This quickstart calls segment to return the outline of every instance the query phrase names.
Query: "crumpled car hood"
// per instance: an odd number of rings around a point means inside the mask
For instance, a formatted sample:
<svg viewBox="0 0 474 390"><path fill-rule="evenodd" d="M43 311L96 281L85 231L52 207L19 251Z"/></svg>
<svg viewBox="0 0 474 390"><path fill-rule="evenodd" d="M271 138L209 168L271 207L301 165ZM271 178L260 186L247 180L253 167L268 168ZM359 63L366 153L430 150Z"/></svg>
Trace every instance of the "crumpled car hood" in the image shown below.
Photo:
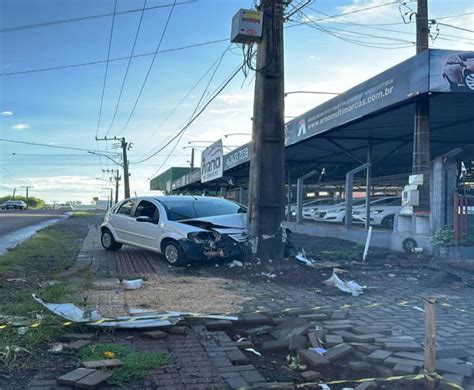
<svg viewBox="0 0 474 390"><path fill-rule="evenodd" d="M206 230L211 230L221 234L227 235L236 241L241 242L245 242L247 239L247 213L240 213L238 214L233 214L199 218L183 220L179 221L179 222L200 228Z"/></svg>

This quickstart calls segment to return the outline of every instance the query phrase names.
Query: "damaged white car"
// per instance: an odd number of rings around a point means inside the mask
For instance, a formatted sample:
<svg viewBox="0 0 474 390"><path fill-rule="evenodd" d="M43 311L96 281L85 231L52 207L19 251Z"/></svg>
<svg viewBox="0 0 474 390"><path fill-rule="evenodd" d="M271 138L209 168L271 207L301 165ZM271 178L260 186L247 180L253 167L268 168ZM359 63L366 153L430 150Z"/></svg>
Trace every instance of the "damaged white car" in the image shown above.
<svg viewBox="0 0 474 390"><path fill-rule="evenodd" d="M241 256L244 243L248 240L246 227L247 211L244 206L221 198L188 196L158 196L154 197L141 197L126 199L118 203L107 212L101 228L101 244L107 250L116 251L124 244L147 249L162 254L171 265L182 265L194 260L200 260L219 257L226 258L237 258Z"/></svg>

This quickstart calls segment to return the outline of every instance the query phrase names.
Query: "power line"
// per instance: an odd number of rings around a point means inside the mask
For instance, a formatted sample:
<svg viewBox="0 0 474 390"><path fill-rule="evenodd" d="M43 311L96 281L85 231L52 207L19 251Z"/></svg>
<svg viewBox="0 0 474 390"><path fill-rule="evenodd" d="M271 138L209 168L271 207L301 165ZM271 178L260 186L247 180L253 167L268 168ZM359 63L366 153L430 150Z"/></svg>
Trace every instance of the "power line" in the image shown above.
<svg viewBox="0 0 474 390"><path fill-rule="evenodd" d="M119 95L111 122L105 136L107 136L113 126L121 99L128 74L132 59L134 53L138 38L142 23L145 9L146 8L147 0L144 0L143 7L140 17L134 40L134 41L125 72L120 91Z"/></svg>
<svg viewBox="0 0 474 390"><path fill-rule="evenodd" d="M212 102L227 86L239 73L243 68L245 64L241 64L230 76L224 83L210 99L206 103L198 113L189 121L187 125L183 128L171 139L163 146L155 152L149 156L141 160L134 162L134 164L139 164L144 162L150 159L155 156L169 145L175 139L182 133L186 131L189 126L201 115Z"/></svg>
<svg viewBox="0 0 474 390"><path fill-rule="evenodd" d="M128 125L134 113L137 106L146 84L149 76L153 67L155 61L157 57L157 54L161 46L172 16L174 9L174 4L169 13L155 52L156 52L151 61L137 97L130 114L124 126L116 135L117 136L124 132ZM173 3L176 4L176 0Z"/></svg>
<svg viewBox="0 0 474 390"><path fill-rule="evenodd" d="M442 23L436 23L436 24L448 27L459 30L469 32L474 33L474 30L472 30L456 26L450 24Z"/></svg>
<svg viewBox="0 0 474 390"><path fill-rule="evenodd" d="M0 29L0 33L5 33L23 30L36 28L47 27L55 25L68 23L73 22L78 22L86 20L101 18L111 16L115 13L107 13L105 14L101 14L82 17L53 21L33 24L18 26L4 28ZM156 9L188 4L196 2L198 0L191 0L189 1L171 4L159 5L145 8L146 11ZM138 9L133 9L125 11L116 12L114 15L120 15L138 12L142 11L141 7Z"/></svg>
<svg viewBox="0 0 474 390"><path fill-rule="evenodd" d="M96 134L96 138L97 138L100 126L102 110L103 106L103 101L104 97L107 78L109 61L110 57L111 48L113 33L115 19L115 15L117 3L117 0L115 0L114 5L114 14L113 14L111 26L110 30L108 47L107 58L104 77L103 81L101 99L100 104L99 115L97 125Z"/></svg>
<svg viewBox="0 0 474 390"><path fill-rule="evenodd" d="M208 90L210 85L216 74L222 62L225 55L230 48L231 45L229 45L222 55L219 58L214 70L211 75L195 107L195 108L188 121L188 126L199 107L202 101ZM150 177L152 177L163 168L168 161L172 154L175 150L184 135L183 131L177 139L171 150L168 155L163 162L159 167Z"/></svg>
<svg viewBox="0 0 474 390"><path fill-rule="evenodd" d="M10 76L24 74L57 70L71 68L75 68L79 67L96 65L108 62L106 60L98 60L89 62L66 65L34 69L27 70L7 73L0 73L0 76ZM163 50L157 52L155 51L141 54L133 55L132 58L135 58L151 56L158 54L170 52L183 50L193 48L225 42L229 42L229 38L214 40L180 47ZM130 56L121 57L113 58L108 61L109 63L112 62L126 60L130 58Z"/></svg>
<svg viewBox="0 0 474 390"><path fill-rule="evenodd" d="M81 148L77 147L73 147L54 145L35 142L31 142L15 140L10 139L0 138L0 141L11 143L23 144L35 146L39 146L52 148L70 150L75 150L88 152L91 150L89 149ZM110 154L114 154L116 153L112 153Z"/></svg>
<svg viewBox="0 0 474 390"><path fill-rule="evenodd" d="M168 120L177 110L191 94L194 90L214 67L220 60L220 59L225 52L220 54L217 58L211 65L188 91L183 97L175 106L157 127L148 139L152 139ZM229 45L226 50L230 50L231 45ZM151 148L155 150L155 147Z"/></svg>
<svg viewBox="0 0 474 390"><path fill-rule="evenodd" d="M468 13L464 13L453 15L447 16L436 18L434 19L439 20L448 19L453 18L465 16L469 15L473 15L474 13L474 12L466 12Z"/></svg>

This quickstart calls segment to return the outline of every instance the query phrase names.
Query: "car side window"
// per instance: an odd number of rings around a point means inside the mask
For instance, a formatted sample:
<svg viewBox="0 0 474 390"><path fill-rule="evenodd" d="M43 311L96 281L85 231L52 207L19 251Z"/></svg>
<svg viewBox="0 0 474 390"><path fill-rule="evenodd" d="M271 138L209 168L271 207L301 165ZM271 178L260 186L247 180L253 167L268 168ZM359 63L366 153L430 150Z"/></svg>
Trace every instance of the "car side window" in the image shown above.
<svg viewBox="0 0 474 390"><path fill-rule="evenodd" d="M121 214L130 216L131 212L132 209L135 203L135 202L131 200L127 200L129 201L126 201L121 205L117 211L118 214Z"/></svg>
<svg viewBox="0 0 474 390"><path fill-rule="evenodd" d="M156 205L148 201L144 200L142 200L138 205L135 211L135 217L141 217L143 216L151 218L157 217L156 219L158 220L158 213Z"/></svg>

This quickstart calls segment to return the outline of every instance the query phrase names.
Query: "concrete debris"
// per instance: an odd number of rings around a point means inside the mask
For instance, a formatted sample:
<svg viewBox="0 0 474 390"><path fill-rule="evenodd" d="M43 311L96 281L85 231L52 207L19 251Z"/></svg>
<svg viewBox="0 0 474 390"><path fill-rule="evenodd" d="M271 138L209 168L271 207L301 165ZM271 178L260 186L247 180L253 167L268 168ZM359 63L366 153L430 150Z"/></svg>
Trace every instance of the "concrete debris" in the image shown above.
<svg viewBox="0 0 474 390"><path fill-rule="evenodd" d="M246 348L243 350L250 352L251 352L260 357L262 356L262 354L254 349L255 348Z"/></svg>
<svg viewBox="0 0 474 390"><path fill-rule="evenodd" d="M342 280L337 276L336 272L333 272L332 276L328 279L322 282L329 286L333 286L337 288L341 291L349 293L353 296L356 297L362 294L364 289L367 287L361 286L355 281L350 281L346 282Z"/></svg>
<svg viewBox="0 0 474 390"><path fill-rule="evenodd" d="M229 268L238 267L242 267L244 266L242 262L237 260L233 260L230 264L229 262Z"/></svg>
<svg viewBox="0 0 474 390"><path fill-rule="evenodd" d="M120 283L125 290L131 290L138 289L142 287L144 283L144 280L142 279L137 279L133 280L120 280Z"/></svg>

